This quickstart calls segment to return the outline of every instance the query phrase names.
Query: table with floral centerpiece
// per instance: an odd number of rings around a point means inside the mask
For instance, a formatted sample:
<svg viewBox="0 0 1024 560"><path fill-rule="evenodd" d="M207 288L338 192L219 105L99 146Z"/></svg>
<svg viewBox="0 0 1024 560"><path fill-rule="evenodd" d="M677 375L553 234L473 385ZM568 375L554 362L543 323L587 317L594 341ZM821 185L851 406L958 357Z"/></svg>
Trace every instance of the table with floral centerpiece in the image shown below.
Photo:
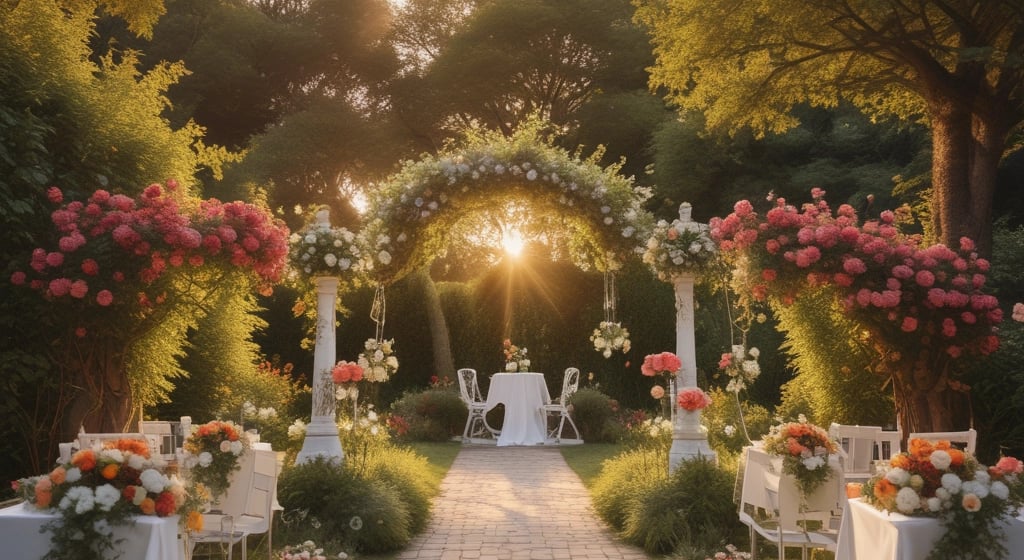
<svg viewBox="0 0 1024 560"><path fill-rule="evenodd" d="M114 526L113 533L119 558L137 560L179 560L184 558L183 544L179 537L179 516L172 515L167 517L145 516L134 516L127 525ZM44 525L59 518L56 514L36 509L23 503L0 509L0 540L3 558L35 559L42 558L51 548L51 533L41 531Z"/></svg>

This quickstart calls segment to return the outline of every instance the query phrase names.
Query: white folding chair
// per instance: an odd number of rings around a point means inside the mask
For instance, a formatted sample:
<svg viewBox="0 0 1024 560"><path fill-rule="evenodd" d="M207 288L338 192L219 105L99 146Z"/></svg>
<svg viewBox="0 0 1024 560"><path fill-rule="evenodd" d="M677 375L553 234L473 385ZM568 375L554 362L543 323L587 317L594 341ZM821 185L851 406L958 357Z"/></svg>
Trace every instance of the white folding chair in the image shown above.
<svg viewBox="0 0 1024 560"><path fill-rule="evenodd" d="M272 450L249 450L242 458L242 468L233 474L227 494L219 501L219 509L203 514L203 530L190 535L190 547L194 548L197 544L214 543L225 545L228 560L233 557L234 544L241 543L242 559L247 560L247 536L267 533L268 558L273 559L272 532L272 519L276 497L277 469L277 456Z"/></svg>
<svg viewBox="0 0 1024 560"><path fill-rule="evenodd" d="M468 415L463 434L463 443L467 442L474 438L481 438L487 436L493 436L496 432L487 425L485 419L486 403L479 388L476 370L469 368L458 369L457 375L460 389L460 396L468 409Z"/></svg>
<svg viewBox="0 0 1024 560"><path fill-rule="evenodd" d="M875 457L877 443L882 431L881 427L871 426L847 425L832 423L829 429L829 436L839 443L840 455L844 478L848 481L867 481L874 473L872 466L872 462Z"/></svg>
<svg viewBox="0 0 1024 560"><path fill-rule="evenodd" d="M751 549L756 558L758 535L778 545L778 560L785 559L785 548L800 547L803 560L807 560L807 549L820 548L835 551L838 534L832 527L840 508L840 489L841 473L834 471L832 477L813 493L806 497L805 509L801 512L801 496L793 476L782 472L781 459L769 455L762 449L747 447L744 452L745 456L739 508L739 520L750 528Z"/></svg>
<svg viewBox="0 0 1024 560"><path fill-rule="evenodd" d="M977 438L977 432L973 428L963 431L941 432L919 432L910 434L908 440L915 439L921 439L932 442L947 441L952 445L972 455L975 454Z"/></svg>
<svg viewBox="0 0 1024 560"><path fill-rule="evenodd" d="M557 443L583 443L579 431L572 418L568 408L569 400L578 389L580 374L579 368L572 367L565 369L561 393L556 401L544 404L541 408L547 419L555 415L559 417L556 425L547 432L547 440L553 440ZM567 420L576 436L571 439L563 439L562 435Z"/></svg>

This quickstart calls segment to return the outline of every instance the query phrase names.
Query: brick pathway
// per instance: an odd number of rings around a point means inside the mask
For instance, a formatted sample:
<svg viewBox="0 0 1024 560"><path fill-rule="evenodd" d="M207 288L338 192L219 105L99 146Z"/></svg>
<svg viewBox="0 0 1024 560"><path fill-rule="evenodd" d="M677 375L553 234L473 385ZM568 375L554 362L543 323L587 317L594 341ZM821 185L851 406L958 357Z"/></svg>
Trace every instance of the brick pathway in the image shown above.
<svg viewBox="0 0 1024 560"><path fill-rule="evenodd" d="M590 504L589 495L578 476L571 470L556 447L504 447L464 445L442 483L439 496L435 498L431 520L425 531L397 556L396 560L647 560L648 556L641 549L620 543L596 516Z"/></svg>

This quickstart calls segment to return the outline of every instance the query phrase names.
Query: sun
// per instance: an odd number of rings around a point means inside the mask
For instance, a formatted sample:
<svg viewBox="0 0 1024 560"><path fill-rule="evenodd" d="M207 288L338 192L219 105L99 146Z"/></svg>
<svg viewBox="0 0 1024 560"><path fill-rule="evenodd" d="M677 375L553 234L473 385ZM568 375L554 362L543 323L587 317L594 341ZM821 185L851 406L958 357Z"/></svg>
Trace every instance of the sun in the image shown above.
<svg viewBox="0 0 1024 560"><path fill-rule="evenodd" d="M514 228L506 228L502 234L502 246L506 254L514 258L520 257L524 248L525 241L520 231Z"/></svg>

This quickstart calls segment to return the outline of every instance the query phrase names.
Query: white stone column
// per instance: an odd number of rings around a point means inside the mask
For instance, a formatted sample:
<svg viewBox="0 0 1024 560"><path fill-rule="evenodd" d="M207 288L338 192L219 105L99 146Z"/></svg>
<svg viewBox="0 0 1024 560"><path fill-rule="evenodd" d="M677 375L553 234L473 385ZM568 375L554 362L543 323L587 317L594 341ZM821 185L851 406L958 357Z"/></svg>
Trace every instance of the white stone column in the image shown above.
<svg viewBox="0 0 1024 560"><path fill-rule="evenodd" d="M317 300L317 316L312 389L312 418L307 428L302 448L296 459L296 464L302 464L321 456L339 463L345 459L341 445L336 420L333 383L331 379L331 370L336 362L335 307L339 283L338 277L316 277L314 281L316 286Z"/></svg>
<svg viewBox="0 0 1024 560"><path fill-rule="evenodd" d="M694 299L693 292L695 275L691 273L676 273L672 278L674 289L676 313L676 354L682 363L680 371L676 374L676 391L697 386L697 376L695 348ZM675 411L673 425L673 440L669 455L669 468L672 473L679 465L681 461L703 457L717 462L717 456L710 447L700 422L701 410L691 411L679 410L676 401L677 394L671 394L672 411ZM690 205L685 203L680 208L680 221L687 227L700 227L690 220Z"/></svg>

